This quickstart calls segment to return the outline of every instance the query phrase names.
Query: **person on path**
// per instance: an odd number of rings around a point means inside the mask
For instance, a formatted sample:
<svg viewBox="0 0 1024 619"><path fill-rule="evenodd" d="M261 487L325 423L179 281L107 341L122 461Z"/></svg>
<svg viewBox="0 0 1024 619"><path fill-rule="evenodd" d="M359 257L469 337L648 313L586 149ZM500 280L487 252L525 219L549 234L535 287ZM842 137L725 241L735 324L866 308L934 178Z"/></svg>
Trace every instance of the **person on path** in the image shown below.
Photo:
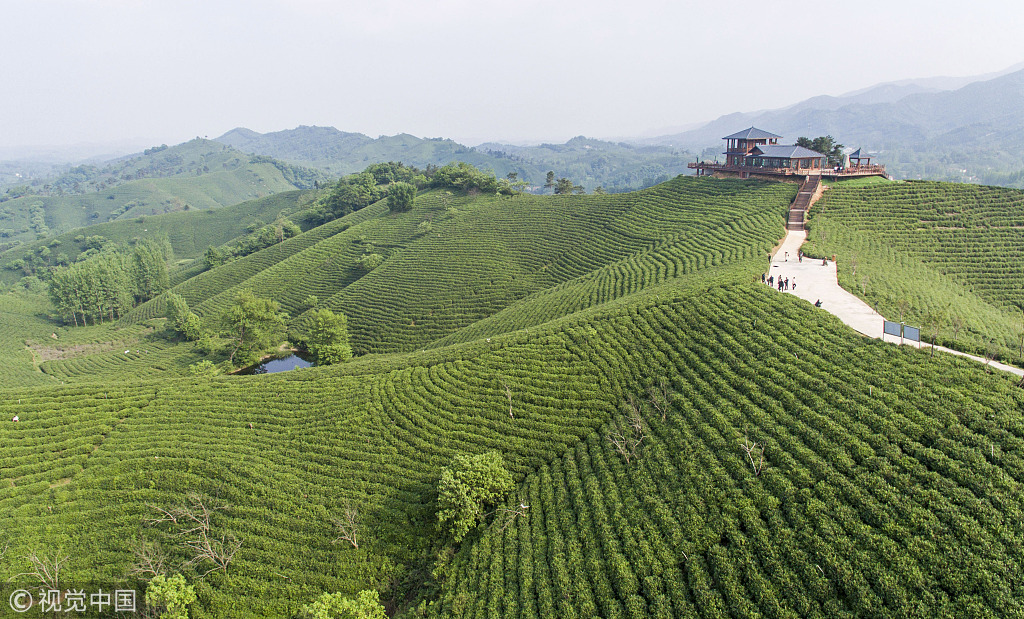
<svg viewBox="0 0 1024 619"><path fill-rule="evenodd" d="M780 277L778 281L778 289L780 292L783 291L784 286L784 282L780 275Z"/></svg>
<svg viewBox="0 0 1024 619"><path fill-rule="evenodd" d="M822 303L820 299L819 299L814 303L815 307L820 308L822 305Z"/></svg>
<svg viewBox="0 0 1024 619"><path fill-rule="evenodd" d="M827 266L827 258L823 258L822 265L823 266Z"/></svg>
<svg viewBox="0 0 1024 619"><path fill-rule="evenodd" d="M766 281L766 277L765 273L762 273L762 283L765 283Z"/></svg>
<svg viewBox="0 0 1024 619"><path fill-rule="evenodd" d="M784 253L786 263L787 262L788 262L788 251Z"/></svg>
<svg viewBox="0 0 1024 619"><path fill-rule="evenodd" d="M774 275L772 275L768 278L767 282L769 286L774 286Z"/></svg>
<svg viewBox="0 0 1024 619"><path fill-rule="evenodd" d="M796 289L796 286L795 275L792 279L792 288L795 292Z"/></svg>

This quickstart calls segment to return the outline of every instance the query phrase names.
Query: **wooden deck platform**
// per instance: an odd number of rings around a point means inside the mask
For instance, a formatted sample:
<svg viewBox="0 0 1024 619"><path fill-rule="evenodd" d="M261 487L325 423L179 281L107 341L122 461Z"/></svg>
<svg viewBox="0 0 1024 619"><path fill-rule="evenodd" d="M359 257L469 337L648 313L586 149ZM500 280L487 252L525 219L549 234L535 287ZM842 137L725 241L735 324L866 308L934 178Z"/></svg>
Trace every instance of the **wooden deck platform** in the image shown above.
<svg viewBox="0 0 1024 619"><path fill-rule="evenodd" d="M777 177L781 179L789 178L794 181L810 176L819 176L825 179L836 179L875 176L888 177L884 165L868 165L847 167L839 170L832 168L797 169L793 168L774 168L730 165L714 162L692 162L687 164L687 168L697 170L697 176L708 176L717 174L725 176L737 175L741 178L755 177Z"/></svg>

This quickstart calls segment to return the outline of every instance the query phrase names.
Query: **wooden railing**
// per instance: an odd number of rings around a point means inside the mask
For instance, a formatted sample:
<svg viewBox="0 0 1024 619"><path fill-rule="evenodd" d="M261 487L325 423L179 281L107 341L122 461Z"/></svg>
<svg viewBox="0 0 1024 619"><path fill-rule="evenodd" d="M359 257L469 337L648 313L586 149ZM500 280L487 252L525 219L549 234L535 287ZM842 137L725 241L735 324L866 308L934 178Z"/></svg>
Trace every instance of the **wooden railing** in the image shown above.
<svg viewBox="0 0 1024 619"><path fill-rule="evenodd" d="M781 168L746 166L741 166L715 162L691 162L686 165L690 169L717 170L737 172L759 173L757 172L785 175L801 174L800 175L813 173L828 176L851 176L886 175L885 165L869 165L853 166L837 170L833 168Z"/></svg>

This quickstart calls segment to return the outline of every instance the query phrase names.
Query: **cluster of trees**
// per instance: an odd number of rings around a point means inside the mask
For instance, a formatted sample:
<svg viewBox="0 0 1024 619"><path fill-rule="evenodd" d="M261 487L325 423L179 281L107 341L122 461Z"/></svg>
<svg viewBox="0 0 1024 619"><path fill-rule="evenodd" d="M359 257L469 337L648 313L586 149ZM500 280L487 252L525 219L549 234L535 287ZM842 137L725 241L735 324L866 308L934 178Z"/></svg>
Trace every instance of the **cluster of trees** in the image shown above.
<svg viewBox="0 0 1024 619"><path fill-rule="evenodd" d="M256 297L250 289L244 289L237 294L233 303L222 317L223 335L228 338L229 360L231 364L240 367L250 365L260 359L264 352L284 339L286 314L281 312L279 304L271 299Z"/></svg>
<svg viewBox="0 0 1024 619"><path fill-rule="evenodd" d="M219 335L224 338L219 344L213 342L216 334L206 330L202 321L189 307L184 298L173 292L166 293L168 327L186 340L199 341L199 350L208 354L220 349L233 367L243 367L253 364L285 338L287 314L281 311L278 303L272 299L256 297L250 289L242 289L235 297L231 305L220 318ZM298 344L310 352L319 366L347 362L353 355L348 333L346 315L319 307L319 299L311 295L306 301L315 308L311 313L311 323L308 332ZM194 373L215 373L227 368L216 368L212 361L207 360L191 368Z"/></svg>
<svg viewBox="0 0 1024 619"><path fill-rule="evenodd" d="M405 186L413 187L413 196L416 189L426 186L427 179L424 173L417 168L405 165L400 162L388 162L370 165L363 172L343 177L329 187L319 200L316 209L319 219L325 222L359 210L384 198L389 192L389 187L397 185L403 186L402 192Z"/></svg>
<svg viewBox="0 0 1024 619"><path fill-rule="evenodd" d="M581 195L586 193L585 188L581 185L575 183L566 177L562 177L556 180L555 175L553 171L548 171L546 175L546 180L544 186L545 189L552 190L554 194L559 195L579 194ZM599 186L594 193L607 193Z"/></svg>
<svg viewBox="0 0 1024 619"><path fill-rule="evenodd" d="M308 619L386 619L387 615L377 592L372 590L362 590L354 597L346 597L342 592L322 594L313 604L303 606L303 616Z"/></svg>
<svg viewBox="0 0 1024 619"><path fill-rule="evenodd" d="M96 254L69 266L57 266L50 271L49 294L59 314L76 326L86 324L91 319L93 324L106 319L113 320L140 303L148 300L168 289L169 281L166 264L172 256L169 244L145 239L129 249L116 249Z"/></svg>
<svg viewBox="0 0 1024 619"><path fill-rule="evenodd" d="M38 202L31 205L29 210L30 214L30 228L35 232L38 238L43 238L49 233L49 229L45 221L45 211L43 203Z"/></svg>
<svg viewBox="0 0 1024 619"><path fill-rule="evenodd" d="M519 180L517 173L510 173L507 178L498 179L493 172L480 170L467 162L453 162L439 167L430 164L423 170L397 162L372 164L362 172L344 177L328 187L318 201L315 212L318 220L323 222L342 217L387 197L389 209L394 213L411 210L416 191L431 188L468 192L476 192L506 195L520 194L527 183Z"/></svg>
<svg viewBox="0 0 1024 619"><path fill-rule="evenodd" d="M299 188L304 189L319 187L321 183L327 180L327 175L319 170L290 164L271 157L260 155L253 155L249 162L253 164L267 163L272 165L280 171L285 180Z"/></svg>
<svg viewBox="0 0 1024 619"><path fill-rule="evenodd" d="M834 140L833 136L827 135L812 139L805 137L799 137L796 142L796 145L806 148L825 155L826 165L831 167L843 165L844 157L843 153L844 145L840 144Z"/></svg>
<svg viewBox="0 0 1024 619"><path fill-rule="evenodd" d="M302 232L299 226L287 218L280 218L272 224L262 225L258 223L251 224L248 228L250 233L245 237L228 246L219 248L209 247L204 255L205 264L207 269L221 265L233 259L245 256L298 235Z"/></svg>
<svg viewBox="0 0 1024 619"><path fill-rule="evenodd" d="M187 339L192 341L199 340L204 334L201 319L191 310L183 297L173 292L168 292L166 296L167 308L167 315L172 329Z"/></svg>

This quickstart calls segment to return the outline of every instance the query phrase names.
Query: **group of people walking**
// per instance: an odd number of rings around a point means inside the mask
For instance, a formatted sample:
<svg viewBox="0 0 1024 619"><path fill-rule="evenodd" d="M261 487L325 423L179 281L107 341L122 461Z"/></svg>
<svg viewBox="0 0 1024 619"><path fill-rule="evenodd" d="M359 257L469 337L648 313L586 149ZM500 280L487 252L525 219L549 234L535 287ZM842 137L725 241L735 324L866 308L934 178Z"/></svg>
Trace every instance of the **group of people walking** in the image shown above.
<svg viewBox="0 0 1024 619"><path fill-rule="evenodd" d="M781 275L777 278L773 275L762 273L762 282L770 286L777 287L780 292L788 291L792 286L792 290L796 291L796 276L783 278ZM820 299L813 304L818 308L822 307L822 303Z"/></svg>
<svg viewBox="0 0 1024 619"><path fill-rule="evenodd" d="M774 275L769 275L762 273L762 283L765 283L770 286L776 286L780 292L790 290L791 284L794 291L796 287L795 275L792 280L788 277L784 278L780 275L777 279Z"/></svg>

